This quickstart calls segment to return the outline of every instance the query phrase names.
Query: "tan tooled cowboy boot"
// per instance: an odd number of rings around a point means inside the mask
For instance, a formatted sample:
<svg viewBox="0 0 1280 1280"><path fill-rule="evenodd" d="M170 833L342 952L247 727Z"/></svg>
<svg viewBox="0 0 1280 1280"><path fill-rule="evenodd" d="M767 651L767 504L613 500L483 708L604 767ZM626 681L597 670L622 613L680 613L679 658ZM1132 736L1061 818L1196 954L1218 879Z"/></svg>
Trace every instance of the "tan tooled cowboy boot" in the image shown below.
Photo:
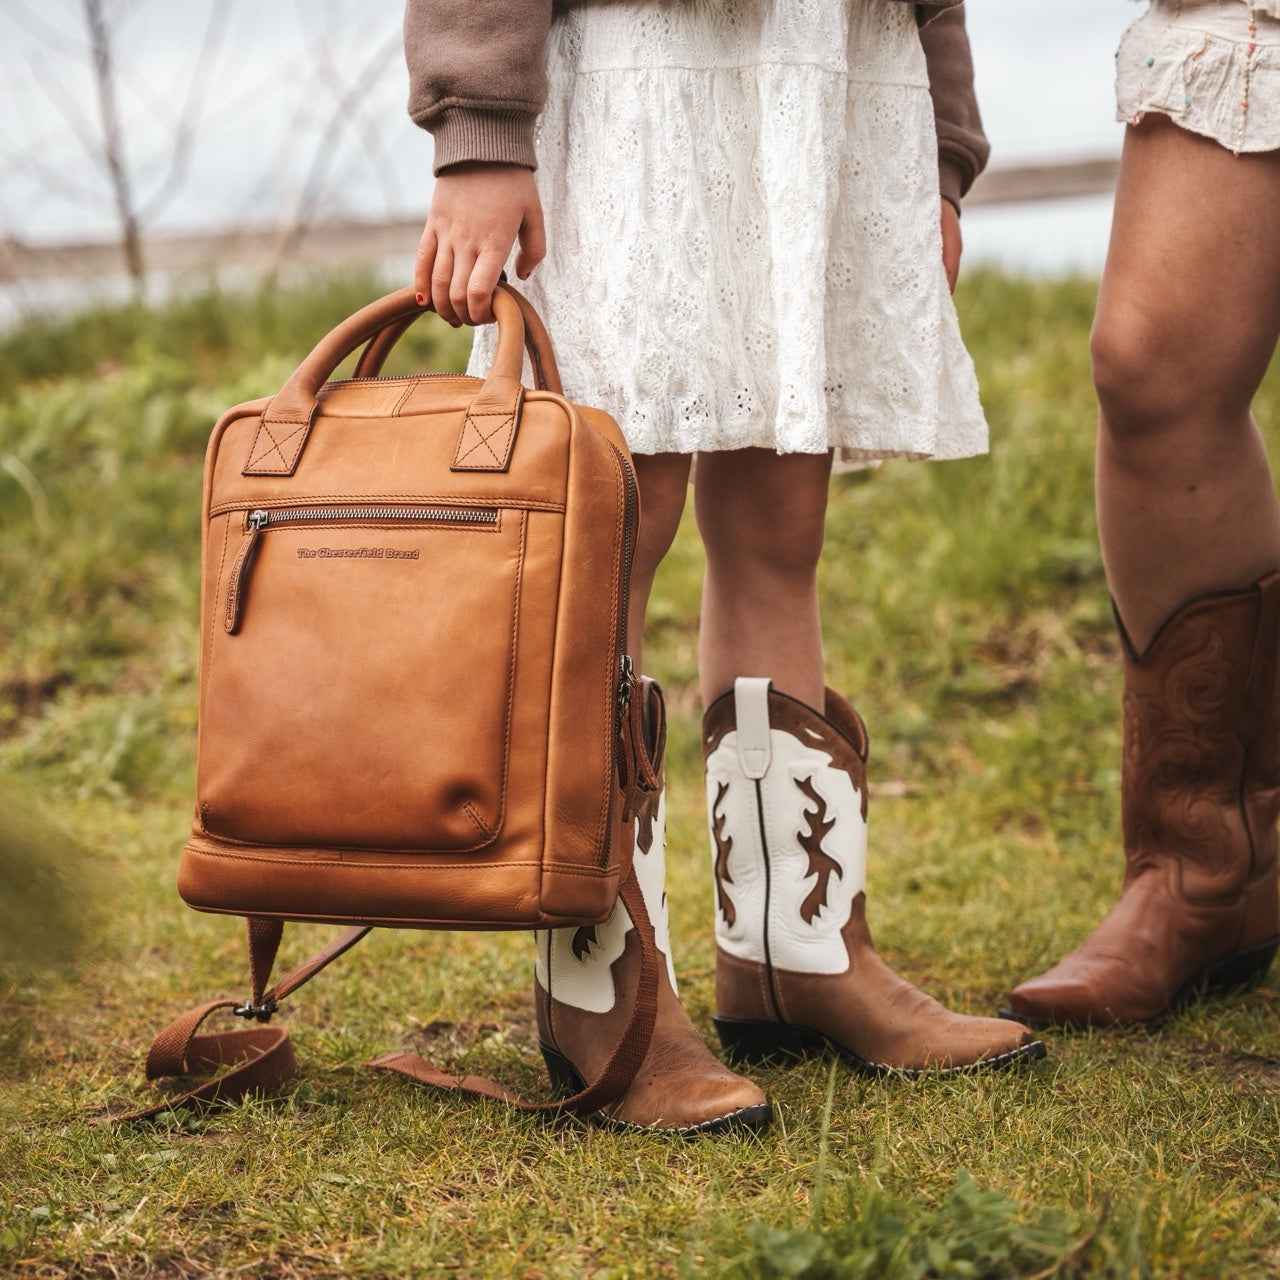
<svg viewBox="0 0 1280 1280"><path fill-rule="evenodd" d="M768 680L739 678L734 688L711 704L704 717L703 740L716 895L716 1025L725 1047L734 1059L758 1060L830 1049L855 1068L868 1073L946 1071L998 1066L1043 1057L1045 1047L1028 1030L1005 1020L956 1015L891 971L876 954L865 918L867 737L859 715L839 694L826 690L825 715L770 687Z"/></svg>
<svg viewBox="0 0 1280 1280"><path fill-rule="evenodd" d="M1252 986L1262 978L1280 942L1276 823L1280 800L1280 761L1277 754L1277 648L1280 641L1280 573L1269 574L1247 589L1196 598L1168 618L1142 655L1136 654L1120 622L1125 677L1122 799L1125 875L1117 904L1083 945L1044 974L1018 985L1007 1002L1009 1015L1035 1025L1154 1024L1203 993Z"/></svg>
<svg viewBox="0 0 1280 1280"><path fill-rule="evenodd" d="M757 1086L729 1070L711 1053L691 1023L676 994L665 893L664 788L641 794L636 810L634 866L661 959L656 1020L649 1049L632 1084L622 1098L594 1117L600 1122L620 1128L641 1128L687 1133L711 1133L734 1127L759 1128L771 1120L771 1107ZM602 926L537 931L535 1003L543 1055L554 1082L572 1093L600 1076L630 1017L635 1000L641 964L641 939L622 900Z"/></svg>

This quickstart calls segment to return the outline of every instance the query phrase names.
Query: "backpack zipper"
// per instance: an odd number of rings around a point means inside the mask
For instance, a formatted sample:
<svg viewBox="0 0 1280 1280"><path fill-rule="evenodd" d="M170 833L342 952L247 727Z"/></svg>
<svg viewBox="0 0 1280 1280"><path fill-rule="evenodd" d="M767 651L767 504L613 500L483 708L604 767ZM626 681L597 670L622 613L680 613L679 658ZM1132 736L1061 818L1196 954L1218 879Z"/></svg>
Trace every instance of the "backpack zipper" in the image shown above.
<svg viewBox="0 0 1280 1280"><path fill-rule="evenodd" d="M621 594L617 634L619 670L615 715L614 755L612 776L625 786L634 785L634 780L622 776L626 772L623 739L625 716L638 680L631 656L627 653L626 632L629 611L631 574L638 515L638 487L633 468L626 454L610 442L622 474L624 487L624 525ZM607 866L609 853L607 841L599 865ZM611 798L609 818L609 830L613 823L613 802Z"/></svg>
<svg viewBox="0 0 1280 1280"><path fill-rule="evenodd" d="M268 528L285 526L304 527L328 524L370 523L375 524L395 523L462 528L487 528L497 526L499 514L497 507L397 506L301 507L269 510L262 508L247 511L245 519L245 535L230 574L224 616L224 630L232 636L240 629L250 575L258 554L261 536Z"/></svg>

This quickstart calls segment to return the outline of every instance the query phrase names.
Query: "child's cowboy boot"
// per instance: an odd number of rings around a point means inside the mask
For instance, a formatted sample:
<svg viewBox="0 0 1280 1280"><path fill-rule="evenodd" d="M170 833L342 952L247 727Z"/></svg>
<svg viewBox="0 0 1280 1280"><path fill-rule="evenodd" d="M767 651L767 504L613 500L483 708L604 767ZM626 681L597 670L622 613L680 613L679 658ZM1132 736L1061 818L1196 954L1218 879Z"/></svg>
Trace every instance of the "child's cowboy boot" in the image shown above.
<svg viewBox="0 0 1280 1280"><path fill-rule="evenodd" d="M1252 986L1262 978L1280 942L1276 822L1280 799L1280 761L1277 750L1277 649L1280 638L1280 573L1271 573L1245 590L1208 595L1190 601L1165 622L1143 654L1137 656L1120 622L1125 675L1122 804L1125 874L1118 902L1084 944L1044 974L1024 982L1010 994L1008 1015L1035 1025L1153 1024L1205 992Z"/></svg>
<svg viewBox="0 0 1280 1280"><path fill-rule="evenodd" d="M757 1086L729 1070L707 1048L676 997L664 886L664 787L640 794L635 821L634 866L660 958L656 1020L647 1055L626 1093L594 1118L615 1127L663 1130L690 1134L714 1132L735 1127L761 1127L771 1120L771 1107ZM635 1000L641 965L641 938L621 899L608 920L600 926L537 931L535 1002L543 1054L553 1080L571 1092L598 1078L628 1022Z"/></svg>
<svg viewBox="0 0 1280 1280"><path fill-rule="evenodd" d="M839 694L826 690L825 715L770 687L767 679L739 678L734 689L712 703L704 718L703 739L716 897L716 1027L731 1057L755 1060L831 1049L854 1068L868 1073L946 1071L998 1066L1043 1057L1045 1047L1028 1030L1007 1021L954 1014L891 971L876 954L865 918L866 796L867 733L858 714Z"/></svg>

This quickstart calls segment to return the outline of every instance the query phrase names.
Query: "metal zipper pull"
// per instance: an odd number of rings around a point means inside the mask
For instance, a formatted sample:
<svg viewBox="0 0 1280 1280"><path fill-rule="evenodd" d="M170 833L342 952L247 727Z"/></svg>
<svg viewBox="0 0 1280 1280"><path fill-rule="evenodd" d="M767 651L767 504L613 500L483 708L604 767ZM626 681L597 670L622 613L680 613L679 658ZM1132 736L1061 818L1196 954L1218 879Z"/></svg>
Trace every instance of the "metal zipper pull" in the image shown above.
<svg viewBox="0 0 1280 1280"><path fill-rule="evenodd" d="M620 660L620 671L617 695L617 710L620 720L624 714L631 698L634 685L636 680L633 661L629 654L624 653Z"/></svg>
<svg viewBox="0 0 1280 1280"><path fill-rule="evenodd" d="M269 521L269 513L261 508L246 513L245 535L230 574L224 619L224 628L228 635L235 635L239 630L249 575L257 555L261 533Z"/></svg>

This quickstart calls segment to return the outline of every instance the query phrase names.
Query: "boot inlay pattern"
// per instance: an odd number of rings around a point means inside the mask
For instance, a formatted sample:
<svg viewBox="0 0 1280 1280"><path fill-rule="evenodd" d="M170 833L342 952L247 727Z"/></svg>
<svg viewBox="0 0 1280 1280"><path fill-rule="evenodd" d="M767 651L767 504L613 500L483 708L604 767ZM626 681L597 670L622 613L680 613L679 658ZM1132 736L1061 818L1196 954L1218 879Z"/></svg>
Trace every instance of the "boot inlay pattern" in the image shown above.
<svg viewBox="0 0 1280 1280"><path fill-rule="evenodd" d="M661 832L664 818L664 790L653 792L640 792L635 806L636 818L635 848L647 855L653 847L656 833Z"/></svg>
<svg viewBox="0 0 1280 1280"><path fill-rule="evenodd" d="M808 874L815 877L815 884L801 904L800 913L806 924L811 924L827 902L828 884L832 875L843 878L843 872L838 862L824 851L822 845L823 840L836 824L836 818L827 819L827 806L824 798L816 791L810 778L796 781L799 789L817 808L804 810L805 829L798 834L797 839L809 858Z"/></svg>
<svg viewBox="0 0 1280 1280"><path fill-rule="evenodd" d="M715 850L714 869L718 909L726 924L731 927L736 923L736 910L732 901L725 889L725 885L734 883L727 864L733 845L733 838L724 834L726 819L721 806L729 790L728 783L720 783L718 787L715 800L710 809L710 831Z"/></svg>
<svg viewBox="0 0 1280 1280"><path fill-rule="evenodd" d="M1130 688L1124 693L1124 766L1122 774L1122 821L1130 877L1170 854L1186 861L1182 868L1185 891L1195 892L1196 869L1210 876L1205 888L1220 894L1224 887L1217 878L1229 860L1233 839L1239 840L1238 769L1223 772L1222 765L1242 751L1233 727L1236 716L1224 713L1232 691L1232 673L1221 636L1210 630L1203 647L1173 664L1156 696Z"/></svg>
<svg viewBox="0 0 1280 1280"><path fill-rule="evenodd" d="M627 933L635 926L621 900L607 920L600 925L563 928L539 931L535 972L538 981L554 1000L591 1013L607 1013L615 1006L616 996L612 965L624 955ZM664 791L658 791L637 815L634 860L637 879L653 924L656 947L666 958L669 976L674 990L675 976L672 962L665 883L664 825L665 821Z"/></svg>
<svg viewBox="0 0 1280 1280"><path fill-rule="evenodd" d="M739 959L805 973L844 973L850 960L842 932L852 913L854 899L865 888L866 830L861 793L846 770L836 767L830 754L784 730L770 729L772 763L762 779L745 778L739 762L736 729L726 734L706 760L709 828L720 909L716 914L717 945ZM725 885L733 885L733 899L727 911Z"/></svg>

